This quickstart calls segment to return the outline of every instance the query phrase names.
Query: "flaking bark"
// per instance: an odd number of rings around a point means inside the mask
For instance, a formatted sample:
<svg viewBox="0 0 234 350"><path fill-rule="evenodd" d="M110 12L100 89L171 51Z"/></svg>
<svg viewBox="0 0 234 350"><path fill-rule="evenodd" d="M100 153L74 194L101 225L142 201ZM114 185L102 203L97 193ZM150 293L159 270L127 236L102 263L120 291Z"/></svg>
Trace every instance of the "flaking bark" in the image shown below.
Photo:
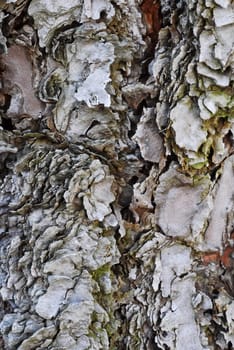
<svg viewBox="0 0 234 350"><path fill-rule="evenodd" d="M0 248L1 254L0 277L0 314L1 348L8 350L48 349L52 350L115 349L213 350L234 348L234 274L233 186L234 182L233 127L234 108L233 89L233 56L234 7L230 0L155 1L151 0L91 1L63 0L9 0L1 3L0 22L1 83L0 98L1 117L0 141L1 185L0 200Z"/></svg>

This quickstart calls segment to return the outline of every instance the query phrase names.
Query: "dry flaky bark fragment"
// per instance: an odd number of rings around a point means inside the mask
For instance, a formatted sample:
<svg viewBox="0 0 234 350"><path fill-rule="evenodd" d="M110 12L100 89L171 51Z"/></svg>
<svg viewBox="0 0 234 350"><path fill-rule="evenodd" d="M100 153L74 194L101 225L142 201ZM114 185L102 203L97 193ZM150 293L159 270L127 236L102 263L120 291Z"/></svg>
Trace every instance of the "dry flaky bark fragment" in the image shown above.
<svg viewBox="0 0 234 350"><path fill-rule="evenodd" d="M33 79L32 60L30 57L30 51L26 48L16 45L12 45L8 50L7 55L3 56L2 61L5 67L3 74L4 85L4 89L11 97L10 105L7 114L11 117L17 117L22 114L28 114L34 117L38 117L38 115L43 111L43 106L40 101L36 96L33 87Z"/></svg>
<svg viewBox="0 0 234 350"><path fill-rule="evenodd" d="M72 206L76 207L78 201L79 206L79 200L83 200L83 204L87 215L90 220L98 220L102 223L106 216L112 213L112 211L110 207L110 203L114 202L115 197L111 190L111 188L113 181L113 176L109 176L107 167L103 167L99 160L94 160L90 165L89 170L81 170L76 173L71 180L68 191L64 195L68 206ZM116 224L118 223L116 219Z"/></svg>
<svg viewBox="0 0 234 350"><path fill-rule="evenodd" d="M218 249L222 246L222 242L226 241L230 235L234 227L227 222L233 222L233 193L231 184L233 183L233 176L234 156L232 155L224 161L223 172L220 179L215 195L214 202L214 206L206 233L206 241L209 248Z"/></svg>
<svg viewBox="0 0 234 350"><path fill-rule="evenodd" d="M207 221L212 207L212 203L209 197L209 188L211 184L208 177L205 177L195 185L193 181L179 172L175 163L168 171L160 176L158 185L155 192L156 204L156 208L155 210L158 224L166 235L178 237L184 237L201 240L200 239L199 235L203 233L207 225Z"/></svg>
<svg viewBox="0 0 234 350"><path fill-rule="evenodd" d="M170 117L172 121L172 126L175 132L175 140L178 146L185 149L189 151L197 151L202 143L205 142L207 136L207 132L202 129L202 124L199 118L199 115L194 106L191 99L189 97L185 97L177 103L175 107L171 110Z"/></svg>
<svg viewBox="0 0 234 350"><path fill-rule="evenodd" d="M198 1L109 0L61 1L18 0L1 3L0 26L1 49L0 134L1 171L0 184L0 307L0 347L7 350L22 349L74 350L81 349L189 349L220 350L233 348L233 248L234 244L232 192L233 164L233 66L233 5L230 0Z"/></svg>
<svg viewBox="0 0 234 350"><path fill-rule="evenodd" d="M1 10L0 12L0 36L1 42L0 46L1 54L4 53L8 52L7 51L7 47L6 43L7 41L5 37L2 32L2 23L4 19L5 16L3 12Z"/></svg>
<svg viewBox="0 0 234 350"><path fill-rule="evenodd" d="M12 73L12 83L20 87L12 93L11 103L3 112L13 120L3 162L9 158L8 172L2 182L1 202L3 206L2 231L10 230L15 238L2 244L2 249L6 252L3 266L11 265L8 275L4 272L7 268L1 270L2 279L1 294L3 302L9 304L10 312L2 316L1 329L5 348L61 348L68 346L72 349L82 348L105 349L110 347L110 336L119 324L114 318L112 303L115 288L111 266L118 263L120 256L114 235L122 216L116 216L111 204L116 200L117 184L112 173L112 158L118 158L118 152L131 143L124 132L120 133L123 116L117 112L122 109L120 87L125 75L129 75L134 52L138 51L140 56L144 51L138 47L143 47L140 30L133 14L122 22L122 27L127 32L124 40L115 33L115 21L121 22L122 15L120 11L115 19L114 6L108 2L84 4L40 3L32 1L27 12L34 17L35 25L38 30L39 42L48 54L48 60L44 60L41 65L36 52L33 62L39 65L33 67L36 78L34 82L29 66L28 49L10 44L8 65ZM27 70L27 77L22 81L23 70L16 72L10 62L18 63L21 58ZM38 90L38 95L46 107L39 103L39 111L33 110L34 106L30 98L34 96L34 85ZM43 115L33 131L30 124L26 126L29 117L38 118L37 112ZM23 113L29 113L23 125L14 119ZM10 154L17 151L14 143L19 135L18 154L13 159ZM131 43L133 33L140 42ZM10 76L8 70L3 74L3 80ZM112 98L116 99L115 106L111 109ZM22 55L14 56L16 48ZM139 163L135 166L133 161L132 172L136 169ZM114 79L114 74L119 68L119 74ZM126 184L125 180L117 179L122 184ZM138 13L138 22L143 27ZM117 66L112 72L112 64ZM16 108L11 107L18 101ZM107 23L111 28L107 32ZM9 202L9 208L3 209ZM132 31L128 33L128 25ZM50 324L46 328L44 322ZM136 78L141 74L137 71ZM116 85L111 83L116 80Z"/></svg>
<svg viewBox="0 0 234 350"><path fill-rule="evenodd" d="M162 157L164 148L163 147L163 143L153 116L154 116L153 109L151 108L146 110L145 110L137 127L137 130L134 137L139 145L141 152L143 158L147 161L158 163Z"/></svg>
<svg viewBox="0 0 234 350"><path fill-rule="evenodd" d="M39 346L47 347L51 345L53 337L54 337L56 333L56 329L55 326L50 326L39 329L37 332L36 332L30 337L22 342L18 349L21 350L29 350L35 348ZM46 342L45 340L46 338Z"/></svg>
<svg viewBox="0 0 234 350"><path fill-rule="evenodd" d="M38 208L28 212L27 206L17 195L17 189L11 189L13 196L15 192L15 202L8 214L12 219L12 228L19 223L13 221L15 213L26 213L28 218L23 224L8 248L6 258L12 261L10 270L5 284L1 289L1 296L6 301L12 299L16 305L22 309L23 320L32 321L39 325L41 319L47 320L60 319L60 327L63 337L71 336L76 347L81 341L81 337L88 334L90 325L95 314L100 325L107 322L109 318L107 313L98 303L93 296L93 292L109 295L112 291L112 284L108 265L118 263L119 255L114 239L108 232L101 238L102 229L95 226L82 226L85 211L75 205L64 209L56 214L55 208L61 205L68 196L70 184L72 180L71 164L78 170L79 166L77 160L81 160L81 167L84 167L88 160L88 156L73 156L67 151L54 151L42 148L37 151L32 151L32 156L27 158L27 162L19 159L15 172L25 180L28 198L30 192L34 193L34 201L39 204ZM15 333L12 322L5 328L6 315L0 325L3 333L6 347L13 348L22 341L20 348L25 349L40 346L56 347L56 342L60 343L60 334L58 340L54 339L59 330L54 331L51 339L46 329L40 327L25 332L26 325L19 320L22 324ZM98 170L94 160L90 168L93 172L93 186L100 181L105 178L105 173ZM28 243L31 248L21 252L14 263L13 260L22 245L23 241ZM107 342L107 336L105 332L98 340L93 340L98 347ZM2 194L2 203L8 198L7 187ZM33 308L29 314L27 310L33 301ZM37 167L37 179L32 175ZM37 190L42 187L47 188L45 192ZM58 191L58 183L64 184ZM52 322L51 329L55 329L56 325ZM74 333L70 334L71 323ZM96 161L97 165L101 166L100 162ZM73 216L76 211L77 219ZM50 203L51 208L46 209ZM98 331L92 330L96 335ZM43 342L48 338L47 344ZM92 343L92 339L88 341Z"/></svg>
<svg viewBox="0 0 234 350"><path fill-rule="evenodd" d="M136 254L136 258L142 260L141 270L132 268L130 277L136 282L135 298L141 302L140 306L133 302L125 308L129 320L127 344L129 348L151 348L155 342L160 349L171 348L215 349L216 341L221 349L232 346L232 340L227 340L232 331L227 329L225 337L220 327L213 327L212 323L223 325L224 304L220 308L221 314L214 313L214 317L206 318L202 313L214 310L215 296L215 284L220 292L226 288L226 305L230 305L230 296L233 276L229 269L232 264L231 249L227 242L230 238L233 223L232 208L230 201L231 191L226 192L227 182L230 187L232 170L230 155L232 151L233 107L232 87L233 75L232 71L233 57L230 34L233 20L233 8L226 3L220 4L230 12L222 24L219 17L220 7L214 8L212 3L191 3L183 8L182 1L172 5L161 1L161 9L165 26L159 33L159 41L156 48L154 61L149 66L150 73L154 76L158 93L156 108L156 119L159 130L166 135L165 139L168 153L172 152L173 161L178 157L181 167L171 165L164 173L159 176L153 194L153 201L155 205L156 221L163 233L170 238L175 237L193 248L193 253L208 250L203 253L209 267L203 276L202 260L198 265L192 263L192 258L179 277L175 277L176 259L174 255L172 261L173 280L167 284L168 302L160 300L160 292L163 294L163 283L170 275L166 267L170 266L169 258L164 258L164 248L160 248L162 255L156 254L153 285L142 276L151 275L153 249L148 236L146 239L148 244L142 255ZM142 117L135 136L144 159L147 150L146 133L140 138L138 134L142 127ZM190 306L197 289L203 294L202 302ZM146 189L144 208L152 204L152 199ZM182 265L187 253L183 250L178 258ZM137 246L142 245L142 239L134 243L133 257ZM213 268L212 263L223 265L219 269ZM209 254L216 255L215 259L208 260ZM135 191L141 187L137 182L134 186ZM224 250L220 255L211 250ZM221 277L226 269L225 276L229 275L230 279ZM202 277L202 284L194 283ZM207 25L201 23L200 14ZM209 281L208 288L205 287L207 277ZM174 243L173 249L177 250L178 245ZM155 296L151 288L159 293ZM161 307L163 318L159 317Z"/></svg>
<svg viewBox="0 0 234 350"><path fill-rule="evenodd" d="M48 1L46 0L38 2L37 0L34 0L30 2L29 10L28 8L29 15L33 16L35 23L36 27L38 30L39 42L42 47L44 47L48 45L54 34L54 32L62 26L70 25L74 21L79 22L81 14L81 3L74 0L70 0L66 2L60 0L55 3L51 0Z"/></svg>

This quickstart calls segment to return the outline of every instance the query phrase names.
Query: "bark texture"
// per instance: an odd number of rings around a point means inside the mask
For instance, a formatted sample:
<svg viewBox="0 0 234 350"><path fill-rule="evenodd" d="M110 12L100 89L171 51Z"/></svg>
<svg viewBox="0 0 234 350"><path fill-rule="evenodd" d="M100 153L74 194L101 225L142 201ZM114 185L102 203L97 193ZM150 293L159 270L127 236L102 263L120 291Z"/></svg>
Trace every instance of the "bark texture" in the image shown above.
<svg viewBox="0 0 234 350"><path fill-rule="evenodd" d="M230 349L234 348L234 210L233 206L234 190L233 120L234 114L233 82L234 60L234 7L230 0L181 0L177 1L129 0L31 0L1 1L0 24L1 81L0 100L1 115L0 142L1 185L0 200L0 305L1 348L8 350L48 349L52 350L121 349L205 350Z"/></svg>

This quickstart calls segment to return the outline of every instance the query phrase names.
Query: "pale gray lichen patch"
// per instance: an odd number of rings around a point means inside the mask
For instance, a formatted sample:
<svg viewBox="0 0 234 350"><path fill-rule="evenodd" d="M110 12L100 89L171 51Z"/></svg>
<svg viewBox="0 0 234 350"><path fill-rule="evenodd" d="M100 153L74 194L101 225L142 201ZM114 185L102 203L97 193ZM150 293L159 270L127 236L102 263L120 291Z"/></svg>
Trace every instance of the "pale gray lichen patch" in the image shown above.
<svg viewBox="0 0 234 350"><path fill-rule="evenodd" d="M111 189L113 182L114 178L108 174L108 168L102 165L100 161L95 160L90 164L90 168L85 171L80 169L73 177L70 182L68 191L65 194L65 199L69 205L76 205L76 201L83 200L83 204L87 215L90 220L96 220L103 221L104 217L113 212L109 205L116 199Z"/></svg>
<svg viewBox="0 0 234 350"><path fill-rule="evenodd" d="M228 305L227 306L226 314L228 327L229 329L229 334L224 333L225 340L228 342L234 343L234 326L233 322L234 318L234 303L233 301Z"/></svg>
<svg viewBox="0 0 234 350"><path fill-rule="evenodd" d="M41 328L37 331L31 336L27 339L22 342L22 344L17 348L20 350L30 350L34 348L41 347L48 347L53 341L54 336L55 336L57 331L55 326L53 325L50 326Z"/></svg>
<svg viewBox="0 0 234 350"><path fill-rule="evenodd" d="M189 275L183 278L175 278L172 285L171 296L172 301L171 308L165 315L163 318L162 316L161 329L168 335L165 337L166 343L168 339L171 346L177 350L182 349L180 348L195 350L203 350L204 348L201 343L199 329L195 321L194 311L191 305L191 299L193 294L195 290L195 283L193 275ZM172 341L170 343L170 337Z"/></svg>
<svg viewBox="0 0 234 350"><path fill-rule="evenodd" d="M5 213L1 220L7 215L10 225L20 225L21 228L14 229L14 238L9 244L6 250L11 266L9 273L1 287L1 296L4 300L8 300L14 296L15 303L25 311L11 319L2 319L1 328L5 342L9 348L13 348L21 343L22 349L27 349L38 346L57 346L52 344L61 344L58 337L58 343L55 336L58 330L52 335L41 325L41 319L50 320L52 328L54 319L59 316L61 320L61 332L64 340L68 337L70 343L81 344L88 335L93 315L98 314L97 318L100 323L100 327L108 321L108 314L93 297L94 289L97 296L102 287L102 295L112 295L112 278L110 274L106 274L101 287L92 278L92 271L109 265L116 264L119 260L119 254L114 237L111 233L103 233L103 229L94 226L82 226L82 221L86 220L83 209L75 201L74 197L63 194L68 193L71 182L76 189L75 183L72 179L71 165L73 164L75 175L81 168L85 169L85 164L89 166L92 174L92 184L95 188L94 195L100 194L96 189L95 185L106 179L112 184L113 179L107 172L107 168L97 161L89 162L87 155L73 155L67 151L52 150L40 148L31 150L27 156L19 157L9 182L15 184L10 188L5 185L1 195L1 202L5 203L11 195L11 202L10 213ZM26 200L30 193L34 193L33 198L38 204L37 209L32 210L28 213L28 204ZM105 333L97 340L93 340L94 344L107 344L107 337ZM29 249L21 251L16 261L14 258L20 250L26 238ZM64 205L64 197L70 200L70 208ZM33 304L33 310L29 314L27 306ZM74 332L70 335L70 325L72 321ZM44 186L45 191L39 190L37 186ZM37 168L37 179L32 173ZM62 210L58 212L54 209L61 206ZM94 330L94 339L98 332ZM22 192L26 198L22 200ZM21 196L17 195L22 189ZM62 188L57 187L60 182ZM48 209L48 200L50 204Z"/></svg>
<svg viewBox="0 0 234 350"><path fill-rule="evenodd" d="M156 204L156 208L155 210L157 221L163 232L170 236L177 237L189 237L190 235L195 238L197 236L201 233L205 227L207 219L206 219L211 209L211 204L208 198L205 197L209 189L210 183L209 179L205 178L199 183L197 185L193 184L190 178L183 175L175 168L171 167L166 173L160 176L159 183L155 192Z"/></svg>
<svg viewBox="0 0 234 350"><path fill-rule="evenodd" d="M74 96L79 101L85 101L88 107L94 107L99 105L103 105L106 107L110 107L111 100L109 95L106 90L107 83L111 81L110 76L110 66L114 60L114 46L110 43L104 43L100 42L90 41L91 42L84 43L78 52L80 51L82 53L77 57L84 65L85 61L89 66L89 74L85 80L79 85L77 91ZM91 54L96 51L96 54Z"/></svg>
<svg viewBox="0 0 234 350"><path fill-rule="evenodd" d="M81 20L83 22L93 19L94 20L99 20L102 15L108 20L111 20L115 13L115 9L111 3L107 0L100 0L96 3L95 0L90 0L92 1L88 1L84 2L82 11Z"/></svg>
<svg viewBox="0 0 234 350"><path fill-rule="evenodd" d="M218 112L223 110L224 111L231 103L232 99L230 95L223 92L207 91L205 95L201 96L198 101L200 110L200 114L201 118L205 120L210 118L217 114L219 114Z"/></svg>
<svg viewBox="0 0 234 350"><path fill-rule="evenodd" d="M212 31L202 31L200 37L199 36L200 46L200 51L199 62L203 62L212 69L216 70L220 68L220 64L215 60L214 59L214 51L215 45L217 42L215 36Z"/></svg>
<svg viewBox="0 0 234 350"><path fill-rule="evenodd" d="M187 96L178 102L175 107L171 110L170 117L172 121L172 126L175 132L175 139L178 146L186 150L197 151L201 144L206 141L207 133L205 130L203 130L201 121L199 117L199 112L194 106L191 99Z"/></svg>
<svg viewBox="0 0 234 350"><path fill-rule="evenodd" d="M226 183L231 183L233 116L232 86L233 76L232 6L229 1L188 2L186 6L179 2L161 1L162 26L156 46L144 51L151 39L147 32L153 28L143 25L143 17L150 20L152 12L142 14L144 4L131 0L111 1L59 2L32 0L29 5L29 15L33 17L42 49L30 46L18 22L22 19L20 9L14 15L13 6L9 7L9 28L14 28L14 19L20 32L13 31L8 44L28 45L33 56L33 69L39 89L38 94L47 105L42 120L38 121L37 133L23 132L23 127L1 133L4 171L1 179L1 266L0 273L3 316L0 326L5 346L12 350L16 348L81 349L150 349L154 347L176 349L226 348L233 337L231 296L233 289L229 263L232 259L217 252L211 254L216 260L209 264L210 255L203 249L215 247L204 242L222 244L220 231L227 233L221 236L231 245L233 239L226 237L232 232L233 212ZM26 104L18 87L14 92L10 109L1 115L2 126L9 113ZM130 186L132 195L122 207L118 206L117 195ZM225 195L226 212L221 208L222 190ZM203 237L208 225L217 227L214 238L209 228Z"/></svg>
<svg viewBox="0 0 234 350"><path fill-rule="evenodd" d="M33 16L35 23L36 28L38 29L39 38L41 47L47 46L50 42L56 29L58 29L64 25L68 25L75 21L79 22L81 14L82 7L81 3L74 0L69 0L65 2L62 0L57 0L55 4L53 0L44 0L39 2L36 0L30 2L28 11L29 15Z"/></svg>
<svg viewBox="0 0 234 350"><path fill-rule="evenodd" d="M141 152L143 158L147 161L159 163L162 158L163 150L164 150L163 143L162 139L159 133L154 117L153 109L149 108L144 110L143 115L142 115L137 127L136 134L135 132L134 138L139 145Z"/></svg>
<svg viewBox="0 0 234 350"><path fill-rule="evenodd" d="M3 34L2 31L2 23L5 17L5 15L1 10L0 13L0 33L1 45L1 49L2 53L7 53L7 40Z"/></svg>
<svg viewBox="0 0 234 350"><path fill-rule="evenodd" d="M227 221L230 214L233 209L233 196L234 194L232 189L233 179L233 173L234 157L232 156L225 160L223 167L223 172L220 181L216 186L214 194L214 207L209 221L209 225L206 231L206 245L210 248L217 249L221 246L223 241L225 241L227 233Z"/></svg>
<svg viewBox="0 0 234 350"><path fill-rule="evenodd" d="M175 278L186 273L190 270L191 266L191 249L180 245L176 245L171 247L166 247L161 250L161 274L160 279L162 283L162 297L168 297L171 293L171 286L173 281L174 283Z"/></svg>
<svg viewBox="0 0 234 350"><path fill-rule="evenodd" d="M234 39L232 34L234 29L234 25L233 23L229 25L219 28L216 29L216 35L218 39L218 41L216 45L215 46L214 55L215 53L215 58L219 60L221 63L224 69L229 66L233 67L233 51L232 53Z"/></svg>
<svg viewBox="0 0 234 350"><path fill-rule="evenodd" d="M99 105L103 105L106 107L110 107L111 103L110 96L107 92L106 89L107 84L110 80L110 73L108 65L104 65L106 66L102 68L96 68L92 73L91 69L90 74L84 82L80 88L79 86L77 93L75 93L75 98L79 101L85 101L89 107L94 107Z"/></svg>
<svg viewBox="0 0 234 350"><path fill-rule="evenodd" d="M230 4L228 7L224 8L218 7L214 8L214 20L217 27L222 27L231 24L233 24L234 20L234 9L233 4Z"/></svg>

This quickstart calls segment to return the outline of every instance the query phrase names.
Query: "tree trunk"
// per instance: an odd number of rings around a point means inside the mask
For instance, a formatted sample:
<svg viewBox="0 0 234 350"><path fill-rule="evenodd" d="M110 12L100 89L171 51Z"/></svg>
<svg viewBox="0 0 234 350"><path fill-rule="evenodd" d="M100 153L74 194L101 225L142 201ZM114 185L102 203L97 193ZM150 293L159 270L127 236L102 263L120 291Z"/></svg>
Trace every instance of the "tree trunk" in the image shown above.
<svg viewBox="0 0 234 350"><path fill-rule="evenodd" d="M0 94L1 119L0 140L1 183L0 203L1 217L0 314L1 348L12 350L51 349L55 350L116 349L174 349L178 350L229 349L234 348L234 248L233 207L234 189L233 120L234 114L233 81L234 7L230 0L182 0L178 1L130 0L65 0L9 0L0 2L1 89Z"/></svg>

